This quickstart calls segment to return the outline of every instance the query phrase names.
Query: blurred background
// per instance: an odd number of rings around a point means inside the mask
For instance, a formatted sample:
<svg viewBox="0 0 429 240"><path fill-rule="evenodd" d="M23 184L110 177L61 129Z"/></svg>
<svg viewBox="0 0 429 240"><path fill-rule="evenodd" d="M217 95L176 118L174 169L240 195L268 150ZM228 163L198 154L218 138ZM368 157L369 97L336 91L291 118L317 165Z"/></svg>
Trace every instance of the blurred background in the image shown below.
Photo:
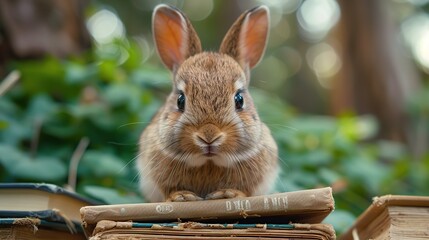
<svg viewBox="0 0 429 240"><path fill-rule="evenodd" d="M326 186L333 187L337 210L327 219L341 234L371 202L372 197L387 194L429 195L429 0L399 0L385 1L359 0L270 0L189 0L149 1L77 0L73 1L45 0L1 0L0 6L0 182L48 182L74 189L79 193L108 203L128 203L144 201L138 192L138 176L134 166L139 135L161 104L171 88L171 74L164 68L154 50L151 32L151 18L153 7L162 2L181 8L191 20L206 50L216 51L226 31L242 12L257 5L266 4L271 11L271 31L264 59L252 72L251 92L262 118L271 129L279 146L282 172L276 187L276 191L289 191Z"/></svg>

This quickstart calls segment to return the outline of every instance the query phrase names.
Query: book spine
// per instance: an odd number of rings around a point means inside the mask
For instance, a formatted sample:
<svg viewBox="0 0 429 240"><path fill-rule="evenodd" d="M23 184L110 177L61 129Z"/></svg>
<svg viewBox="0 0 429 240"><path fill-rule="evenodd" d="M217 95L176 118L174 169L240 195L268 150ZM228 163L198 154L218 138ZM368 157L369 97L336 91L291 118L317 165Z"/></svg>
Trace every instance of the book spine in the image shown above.
<svg viewBox="0 0 429 240"><path fill-rule="evenodd" d="M307 212L329 212L333 210L334 204L331 188L321 188L319 189L307 190L285 193L241 198L212 200L189 202L171 202L119 205L97 206L85 207L81 209L81 216L83 221L88 224L93 224L101 220L107 220L124 221L132 219L136 221L148 221L175 220L179 219L196 220L239 217L242 218L264 216L272 216Z"/></svg>

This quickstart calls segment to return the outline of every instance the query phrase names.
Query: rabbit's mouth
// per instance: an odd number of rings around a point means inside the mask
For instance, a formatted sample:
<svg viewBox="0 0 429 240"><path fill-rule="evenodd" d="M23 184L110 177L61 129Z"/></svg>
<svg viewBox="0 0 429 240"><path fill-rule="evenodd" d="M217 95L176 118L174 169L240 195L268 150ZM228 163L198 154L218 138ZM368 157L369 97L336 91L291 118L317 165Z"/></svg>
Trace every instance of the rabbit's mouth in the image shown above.
<svg viewBox="0 0 429 240"><path fill-rule="evenodd" d="M218 147L212 145L208 145L203 147L202 148L203 156L208 157L212 157L216 155L218 151Z"/></svg>

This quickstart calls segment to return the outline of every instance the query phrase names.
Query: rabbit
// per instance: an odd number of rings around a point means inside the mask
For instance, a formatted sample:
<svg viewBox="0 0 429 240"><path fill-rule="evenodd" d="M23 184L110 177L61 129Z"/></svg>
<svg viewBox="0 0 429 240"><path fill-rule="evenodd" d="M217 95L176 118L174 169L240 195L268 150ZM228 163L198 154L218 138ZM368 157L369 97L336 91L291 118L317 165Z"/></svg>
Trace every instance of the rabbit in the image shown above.
<svg viewBox="0 0 429 240"><path fill-rule="evenodd" d="M173 73L173 88L165 102L142 133L140 139L137 166L140 177L140 187L144 198L151 202L174 201L192 201L262 195L268 193L276 180L279 166L277 146L267 126L260 120L249 92L250 70L257 65L264 53L269 31L269 9L265 6L259 6L244 12L231 27L222 41L219 52L203 52L199 38L189 20L180 10L162 3L154 9L152 23L154 40L157 52L164 65Z"/></svg>

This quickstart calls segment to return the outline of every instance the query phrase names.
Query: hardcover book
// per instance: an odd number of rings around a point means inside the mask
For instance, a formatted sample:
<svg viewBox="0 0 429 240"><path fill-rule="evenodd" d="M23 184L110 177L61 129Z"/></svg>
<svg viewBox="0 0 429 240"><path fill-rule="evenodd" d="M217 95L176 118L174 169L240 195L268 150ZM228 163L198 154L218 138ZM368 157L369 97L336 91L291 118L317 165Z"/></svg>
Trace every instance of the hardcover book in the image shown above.
<svg viewBox="0 0 429 240"><path fill-rule="evenodd" d="M84 198L79 195L52 184L20 183L0 183L0 240L4 236L9 239L85 239L80 220L80 208L90 205L96 204L96 202Z"/></svg>
<svg viewBox="0 0 429 240"><path fill-rule="evenodd" d="M100 225L103 220L120 223L131 221L134 223L147 223L151 224L160 223L175 223L196 222L210 224L287 224L291 223L304 224L309 227L312 224L319 224L334 208L334 202L331 188L322 188L318 189L314 189L268 195L229 199L210 200L190 202L170 202L112 205L89 206L81 208L81 214L83 225L88 236L94 236L96 229L104 229ZM131 228L133 232L140 231L147 231L147 228L138 228L137 225ZM279 229L267 228L273 231L285 231L285 229ZM244 232L244 230L235 229L234 231ZM211 231L219 231L219 229L208 229ZM150 231L153 232L152 226Z"/></svg>
<svg viewBox="0 0 429 240"><path fill-rule="evenodd" d="M399 239L403 240L420 239L428 239L429 233L429 197L421 196L411 196L388 195L380 197L376 197L373 202L365 212L361 215L358 218L349 230L340 237L344 240L361 239Z"/></svg>
<svg viewBox="0 0 429 240"><path fill-rule="evenodd" d="M179 223L150 223L128 222L119 222L103 220L97 223L94 234L89 240L114 239L315 239L322 240L335 239L335 232L331 225L325 224L232 224L212 224L191 222Z"/></svg>
<svg viewBox="0 0 429 240"><path fill-rule="evenodd" d="M73 223L72 222L73 226L63 221L51 221L43 219L30 217L26 217L22 218L0 218L0 239L5 239L9 240L13 239L28 240L56 239L73 240L82 240L86 239L85 235L81 229L78 224Z"/></svg>

